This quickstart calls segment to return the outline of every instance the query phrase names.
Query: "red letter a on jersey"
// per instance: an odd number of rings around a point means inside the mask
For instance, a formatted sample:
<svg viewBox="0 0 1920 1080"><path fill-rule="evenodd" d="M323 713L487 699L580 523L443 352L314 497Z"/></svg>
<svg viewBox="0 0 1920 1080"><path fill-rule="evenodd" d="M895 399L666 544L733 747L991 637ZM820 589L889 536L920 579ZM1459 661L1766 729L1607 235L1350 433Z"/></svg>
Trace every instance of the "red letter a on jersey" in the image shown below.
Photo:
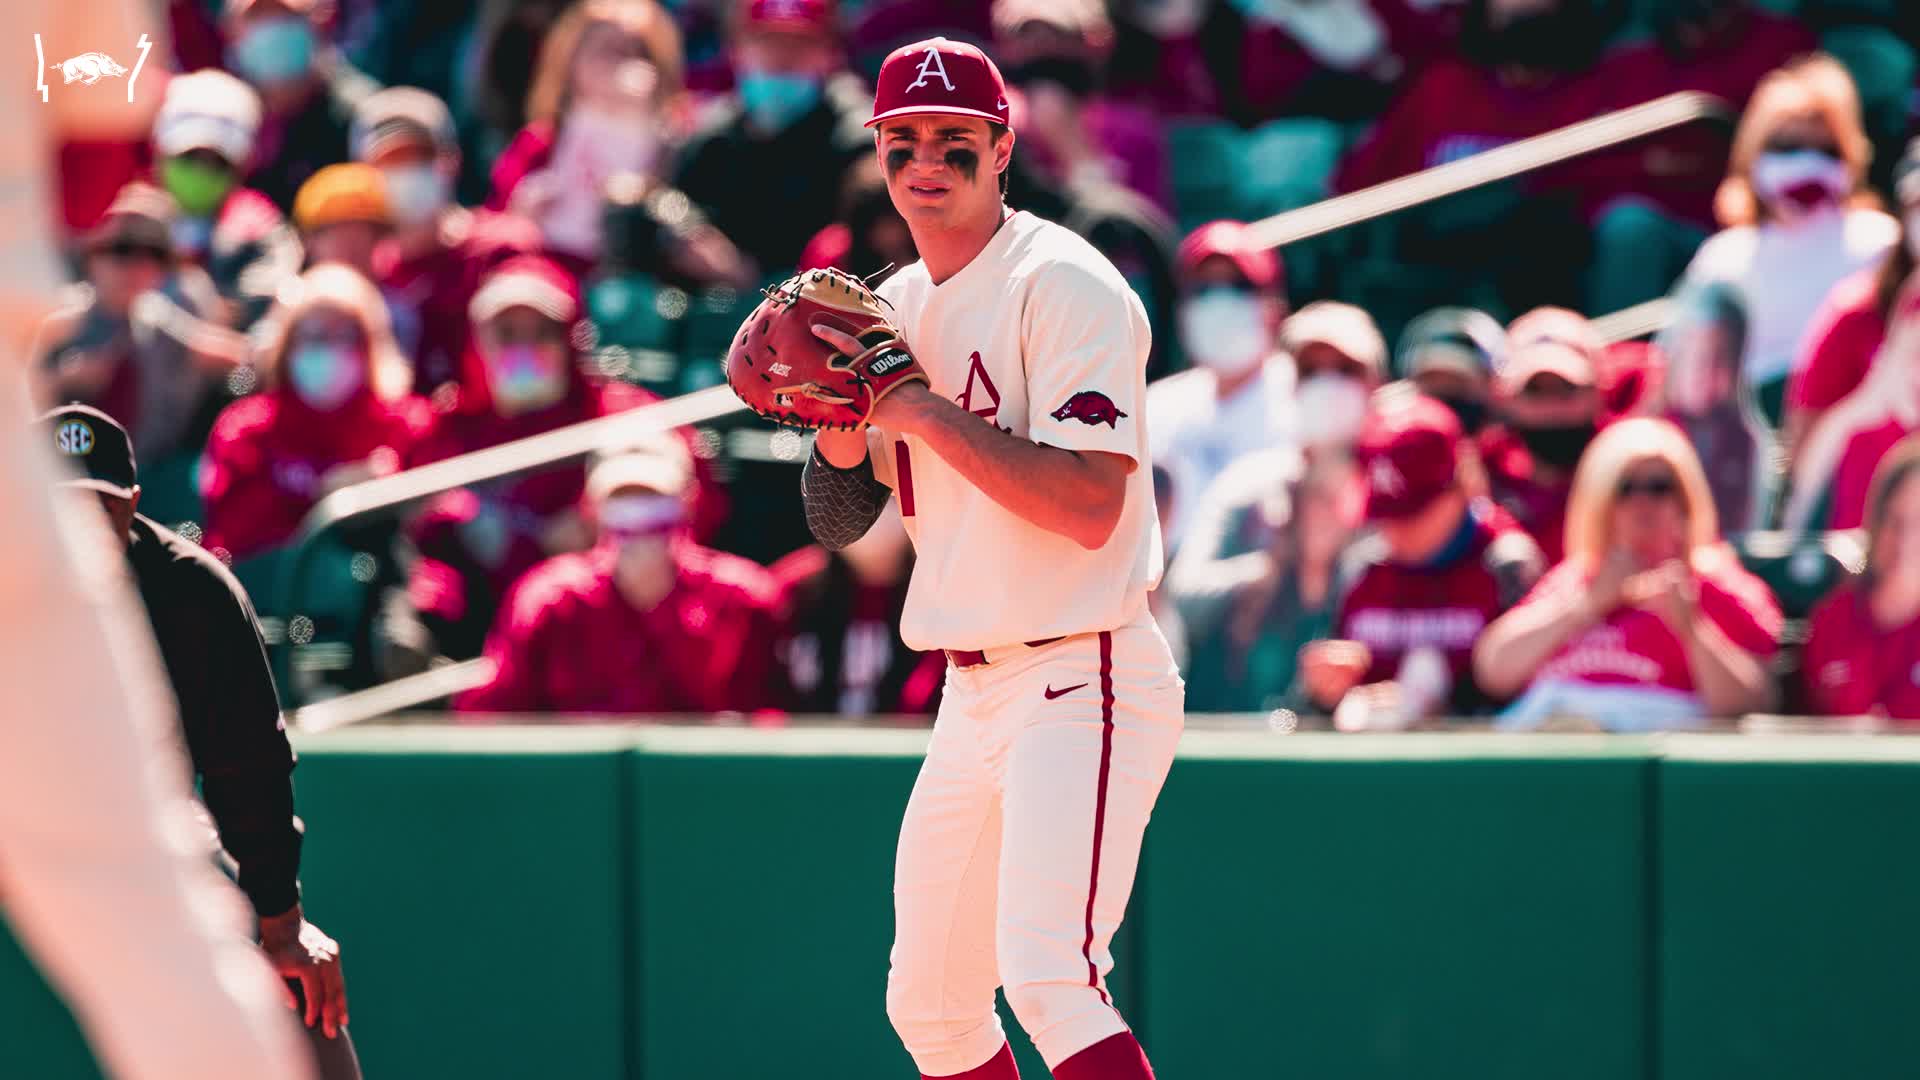
<svg viewBox="0 0 1920 1080"><path fill-rule="evenodd" d="M995 422L1001 401L999 394L982 363L980 353L976 351L971 354L969 371L964 389L957 403L964 409L991 422ZM972 407L972 401L976 378L991 403L978 408Z"/></svg>

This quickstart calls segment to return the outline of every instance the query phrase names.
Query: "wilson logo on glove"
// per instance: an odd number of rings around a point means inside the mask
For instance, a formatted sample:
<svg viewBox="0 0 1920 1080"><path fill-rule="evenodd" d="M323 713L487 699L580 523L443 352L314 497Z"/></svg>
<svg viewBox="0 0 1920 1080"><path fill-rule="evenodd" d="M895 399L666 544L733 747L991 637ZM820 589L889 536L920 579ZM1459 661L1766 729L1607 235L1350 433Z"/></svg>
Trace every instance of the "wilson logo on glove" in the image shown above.
<svg viewBox="0 0 1920 1080"><path fill-rule="evenodd" d="M764 299L740 327L727 354L726 369L729 386L752 411L782 424L801 428L854 430L867 423L878 400L905 381L930 381L886 313L884 302L861 280L836 269L803 272L766 291ZM856 356L843 354L814 334L814 326L830 327L852 338L863 347Z"/></svg>

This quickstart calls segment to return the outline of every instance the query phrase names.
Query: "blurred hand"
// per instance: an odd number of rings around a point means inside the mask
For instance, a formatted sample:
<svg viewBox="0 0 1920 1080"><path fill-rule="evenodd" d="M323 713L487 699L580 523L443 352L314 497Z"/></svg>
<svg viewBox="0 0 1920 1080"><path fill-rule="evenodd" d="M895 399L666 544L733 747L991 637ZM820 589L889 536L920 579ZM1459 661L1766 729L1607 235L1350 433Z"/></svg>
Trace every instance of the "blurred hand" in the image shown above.
<svg viewBox="0 0 1920 1080"><path fill-rule="evenodd" d="M551 169L539 169L525 175L510 194L507 208L509 212L537 222L542 219L558 197L559 186Z"/></svg>
<svg viewBox="0 0 1920 1080"><path fill-rule="evenodd" d="M1624 602L1657 615L1675 634L1684 638L1690 634L1698 612L1699 598L1699 584L1688 564L1682 560L1674 559L1636 575L1627 581L1621 590Z"/></svg>
<svg viewBox="0 0 1920 1080"><path fill-rule="evenodd" d="M1349 733L1406 730L1415 718L1410 715L1402 686L1397 681L1390 680L1357 686L1342 697L1334 711L1333 723L1336 730Z"/></svg>
<svg viewBox="0 0 1920 1080"><path fill-rule="evenodd" d="M338 943L305 919L301 908L297 905L288 912L260 920L261 947L274 971L284 980L298 981L305 1001L304 1023L310 1028L320 1023L327 1038L334 1038L350 1022ZM291 990L286 989L286 1000L291 1009L300 1005Z"/></svg>
<svg viewBox="0 0 1920 1080"><path fill-rule="evenodd" d="M1310 698L1322 707L1331 708L1350 691L1360 684L1371 664L1371 653L1366 645L1356 641L1334 639L1312 642L1303 648L1300 657L1302 682Z"/></svg>
<svg viewBox="0 0 1920 1080"><path fill-rule="evenodd" d="M1602 561L1594 577L1588 584L1583 601L1590 615L1597 620L1603 618L1624 602L1623 591L1627 582L1641 570L1637 560L1625 549L1616 548L1610 551Z"/></svg>
<svg viewBox="0 0 1920 1080"><path fill-rule="evenodd" d="M750 261L717 227L705 226L695 230L672 252L671 259L675 269L688 277L702 282L728 285L744 291L752 289L759 276Z"/></svg>

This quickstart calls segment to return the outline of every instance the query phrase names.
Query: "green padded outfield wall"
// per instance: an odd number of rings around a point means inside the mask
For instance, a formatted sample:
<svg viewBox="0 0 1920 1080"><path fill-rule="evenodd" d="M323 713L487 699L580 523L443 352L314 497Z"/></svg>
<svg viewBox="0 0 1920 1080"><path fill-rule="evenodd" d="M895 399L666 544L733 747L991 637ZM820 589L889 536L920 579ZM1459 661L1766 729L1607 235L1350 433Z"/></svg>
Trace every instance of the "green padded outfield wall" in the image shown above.
<svg viewBox="0 0 1920 1080"><path fill-rule="evenodd" d="M1442 736L1348 737L1190 732L1150 831L1113 987L1167 1080L1280 1077L1337 1080L1864 1078L1919 1077L1920 877L1910 823L1920 819L1920 740ZM921 732L402 728L302 738L298 793L309 827L305 878L310 914L344 943L357 1040L370 1078L755 1079L886 1080L914 1075L883 1017L893 838L926 736ZM69 1020L9 941L0 945L0 1077L57 1080L96 1076ZM1046 1075L1016 1030L1023 1076Z"/></svg>

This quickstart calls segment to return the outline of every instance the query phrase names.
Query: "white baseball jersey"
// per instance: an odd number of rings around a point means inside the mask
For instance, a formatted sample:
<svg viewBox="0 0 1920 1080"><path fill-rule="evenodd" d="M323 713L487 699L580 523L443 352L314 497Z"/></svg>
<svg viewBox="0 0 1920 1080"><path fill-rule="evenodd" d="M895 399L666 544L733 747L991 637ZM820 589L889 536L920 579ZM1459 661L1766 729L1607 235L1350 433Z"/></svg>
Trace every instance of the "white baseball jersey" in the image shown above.
<svg viewBox="0 0 1920 1080"><path fill-rule="evenodd" d="M917 556L901 623L903 641L916 649L984 649L1123 626L1145 607L1146 594L1159 580L1164 560L1153 495L1145 419L1145 370L1152 337L1143 305L1108 259L1070 229L1015 211L974 259L947 281L934 285L923 262L903 268L878 288L937 393L1014 435L1062 449L1119 453L1135 461L1119 523L1106 544L1094 551L1018 517L985 494L917 438L869 429L869 445L877 477L894 488Z"/></svg>

